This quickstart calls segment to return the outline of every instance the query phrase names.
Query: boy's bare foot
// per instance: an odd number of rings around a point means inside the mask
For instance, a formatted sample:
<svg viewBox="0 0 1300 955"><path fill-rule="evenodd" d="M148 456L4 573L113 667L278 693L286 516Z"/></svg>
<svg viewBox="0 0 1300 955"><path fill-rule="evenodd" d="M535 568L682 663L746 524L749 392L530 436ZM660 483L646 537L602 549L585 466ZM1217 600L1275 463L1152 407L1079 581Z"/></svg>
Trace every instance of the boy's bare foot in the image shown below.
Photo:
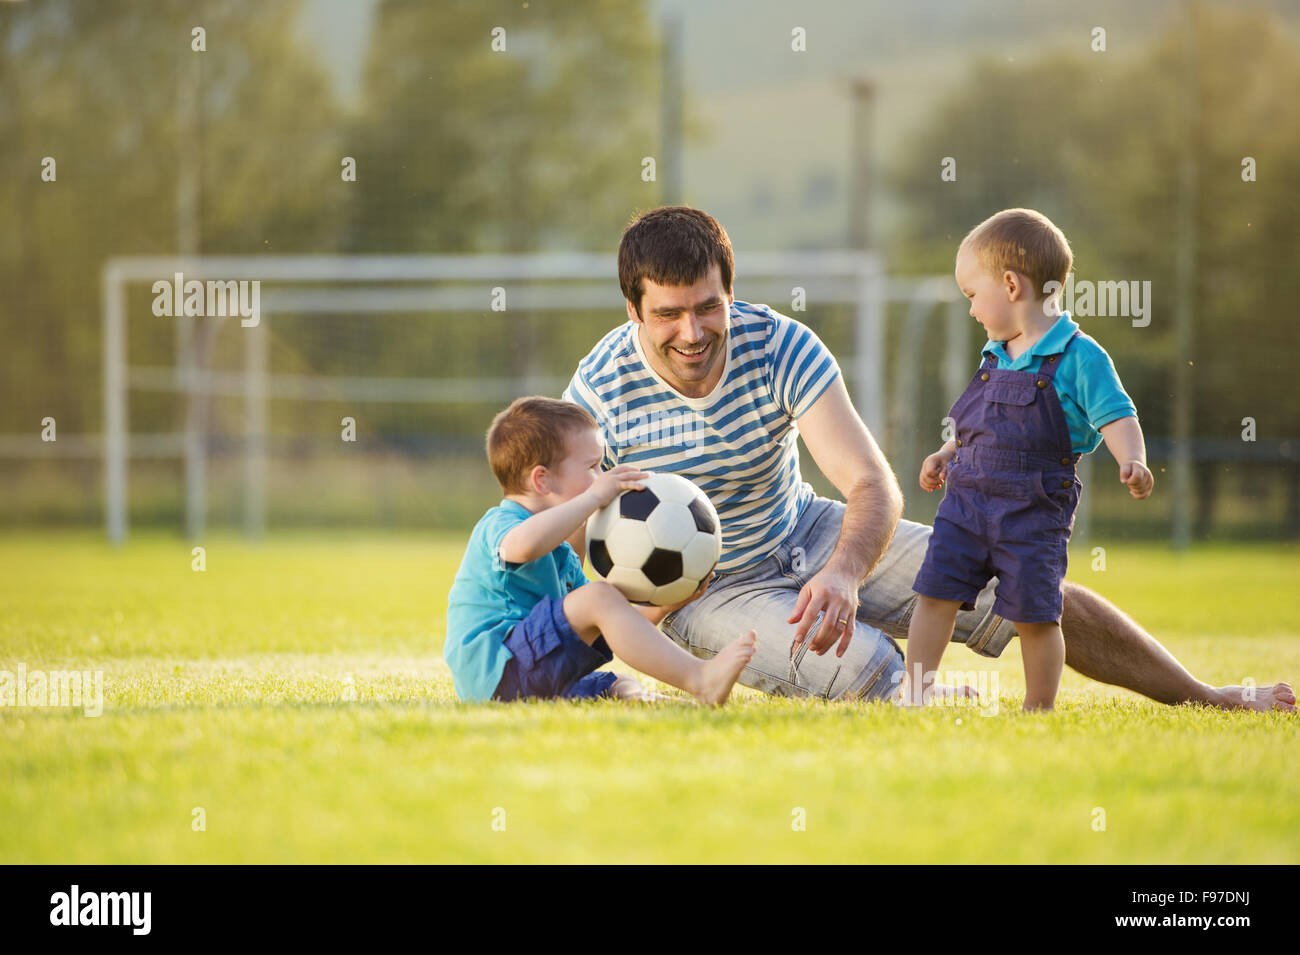
<svg viewBox="0 0 1300 955"><path fill-rule="evenodd" d="M692 694L700 702L706 705L719 705L725 702L744 668L754 657L756 642L756 631L751 630L722 649L715 657L704 664L698 686L692 690Z"/></svg>

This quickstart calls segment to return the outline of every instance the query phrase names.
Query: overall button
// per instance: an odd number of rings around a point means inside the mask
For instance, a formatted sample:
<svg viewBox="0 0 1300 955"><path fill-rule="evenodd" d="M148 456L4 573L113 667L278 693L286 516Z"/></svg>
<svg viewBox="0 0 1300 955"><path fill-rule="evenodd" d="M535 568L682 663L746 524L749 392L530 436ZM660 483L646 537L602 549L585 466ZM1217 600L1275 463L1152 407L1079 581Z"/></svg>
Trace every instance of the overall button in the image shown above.
<svg viewBox="0 0 1300 955"><path fill-rule="evenodd" d="M1070 464L1070 458L1064 457L1059 460L1062 465L1066 465Z"/></svg>
<svg viewBox="0 0 1300 955"><path fill-rule="evenodd" d="M1046 382L1043 380L1037 380L1037 386L1041 389L1046 387Z"/></svg>
<svg viewBox="0 0 1300 955"><path fill-rule="evenodd" d="M1071 487L1071 481L1067 479L1062 481L1062 488L1067 488Z"/></svg>
<svg viewBox="0 0 1300 955"><path fill-rule="evenodd" d="M961 445L962 447L962 442L959 438L956 441L956 446L960 447Z"/></svg>
<svg viewBox="0 0 1300 955"><path fill-rule="evenodd" d="M990 375L986 372L981 375L981 380L985 382L990 381Z"/></svg>
<svg viewBox="0 0 1300 955"><path fill-rule="evenodd" d="M1050 356L1048 360L1050 361L1048 362L1055 363L1057 360L1057 356Z"/></svg>

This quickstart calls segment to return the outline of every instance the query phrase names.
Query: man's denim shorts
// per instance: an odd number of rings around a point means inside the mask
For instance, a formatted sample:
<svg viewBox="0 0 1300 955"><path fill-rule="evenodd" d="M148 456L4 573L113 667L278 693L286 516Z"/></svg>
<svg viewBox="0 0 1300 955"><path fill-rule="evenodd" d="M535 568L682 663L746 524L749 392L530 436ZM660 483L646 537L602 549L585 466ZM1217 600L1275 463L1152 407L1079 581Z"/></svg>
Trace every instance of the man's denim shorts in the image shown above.
<svg viewBox="0 0 1300 955"><path fill-rule="evenodd" d="M768 557L743 571L718 575L703 596L665 618L663 632L694 655L709 659L734 638L753 628L758 636L757 652L739 679L743 685L777 695L816 696L831 699L887 699L897 688L904 672L903 654L894 638L905 637L917 596L911 589L933 529L903 519L877 569L860 588L855 634L844 657L836 657L834 649L820 656L808 651L811 638L792 656L790 650L797 625L788 623L801 588L827 563L838 541L845 504L817 496L804 508L792 533ZM1015 632L1010 622L993 612L996 578L975 598L975 609L958 614L953 639L983 657L997 657Z"/></svg>
<svg viewBox="0 0 1300 955"><path fill-rule="evenodd" d="M549 597L540 601L526 618L510 630L503 642L513 656L507 663L493 698L502 701L530 698L596 698L607 694L618 677L613 672L593 672L613 659L612 652L602 636L589 646L574 631L563 611L563 597Z"/></svg>

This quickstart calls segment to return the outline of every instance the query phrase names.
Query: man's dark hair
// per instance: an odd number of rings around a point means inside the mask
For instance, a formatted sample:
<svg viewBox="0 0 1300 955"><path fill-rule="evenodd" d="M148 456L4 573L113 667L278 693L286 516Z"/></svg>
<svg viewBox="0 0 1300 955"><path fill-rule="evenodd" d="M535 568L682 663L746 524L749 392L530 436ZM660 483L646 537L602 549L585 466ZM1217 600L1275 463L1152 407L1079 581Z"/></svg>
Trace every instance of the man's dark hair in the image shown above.
<svg viewBox="0 0 1300 955"><path fill-rule="evenodd" d="M620 243L618 261L620 285L625 298L632 302L639 316L644 289L642 280L647 278L659 285L691 285L703 278L714 264L718 265L724 290L731 295L735 260L730 240L720 223L702 210L684 206L666 206L640 215L626 230Z"/></svg>

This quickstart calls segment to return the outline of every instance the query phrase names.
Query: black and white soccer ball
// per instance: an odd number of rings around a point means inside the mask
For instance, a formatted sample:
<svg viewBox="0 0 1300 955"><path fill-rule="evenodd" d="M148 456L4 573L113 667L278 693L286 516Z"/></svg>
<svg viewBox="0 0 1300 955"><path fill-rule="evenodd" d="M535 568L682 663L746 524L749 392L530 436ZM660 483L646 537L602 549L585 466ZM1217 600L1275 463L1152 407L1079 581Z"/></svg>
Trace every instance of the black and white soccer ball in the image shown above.
<svg viewBox="0 0 1300 955"><path fill-rule="evenodd" d="M586 530L587 553L595 573L618 589L632 602L661 606L670 605L688 598L710 574L720 557L722 543L719 518L709 499L694 483L678 475L652 472L643 482L644 489L624 492L589 518Z"/></svg>

